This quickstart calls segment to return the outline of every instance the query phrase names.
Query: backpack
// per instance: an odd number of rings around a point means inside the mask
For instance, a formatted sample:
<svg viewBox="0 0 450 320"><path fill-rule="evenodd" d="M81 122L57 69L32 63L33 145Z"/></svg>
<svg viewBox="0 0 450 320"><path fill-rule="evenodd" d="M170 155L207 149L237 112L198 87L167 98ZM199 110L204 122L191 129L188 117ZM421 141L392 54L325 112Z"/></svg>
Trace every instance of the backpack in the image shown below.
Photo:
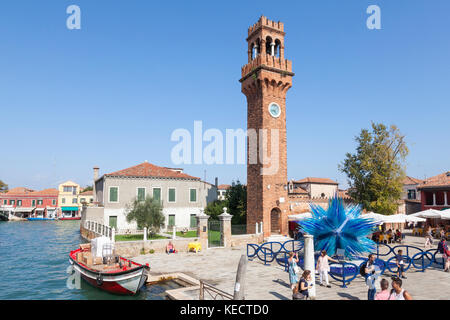
<svg viewBox="0 0 450 320"><path fill-rule="evenodd" d="M443 254L445 252L444 250L443 241L440 241L437 248L439 252L439 253Z"/></svg>
<svg viewBox="0 0 450 320"><path fill-rule="evenodd" d="M367 266L367 262L363 263L360 267L360 270L359 271L361 276L365 277L366 275L366 274L365 270Z"/></svg>

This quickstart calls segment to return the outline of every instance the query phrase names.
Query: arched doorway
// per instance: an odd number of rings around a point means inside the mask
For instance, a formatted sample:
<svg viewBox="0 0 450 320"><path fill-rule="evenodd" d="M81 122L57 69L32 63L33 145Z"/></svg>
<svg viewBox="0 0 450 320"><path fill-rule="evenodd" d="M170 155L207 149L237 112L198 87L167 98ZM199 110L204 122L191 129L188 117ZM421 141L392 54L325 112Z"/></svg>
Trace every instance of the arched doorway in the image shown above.
<svg viewBox="0 0 450 320"><path fill-rule="evenodd" d="M280 234L280 220L281 210L278 208L273 208L271 211L271 233L274 234Z"/></svg>

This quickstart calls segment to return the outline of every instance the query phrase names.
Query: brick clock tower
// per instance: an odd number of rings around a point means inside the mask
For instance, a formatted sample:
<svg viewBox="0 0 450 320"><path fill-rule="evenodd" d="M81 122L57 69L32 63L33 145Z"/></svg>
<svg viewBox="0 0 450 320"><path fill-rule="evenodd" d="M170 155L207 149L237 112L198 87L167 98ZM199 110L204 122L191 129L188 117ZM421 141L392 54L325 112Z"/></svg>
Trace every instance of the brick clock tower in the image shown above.
<svg viewBox="0 0 450 320"><path fill-rule="evenodd" d="M247 127L248 131L247 146L247 233L255 233L256 223L263 222L263 232L265 237L275 234L280 234L284 235L288 233L288 226L287 217L289 210L288 204L287 175L286 116L286 93L292 85L292 62L284 58L284 23L269 20L263 16L256 23L248 29L248 64L242 67L241 76L242 92L247 96Z"/></svg>

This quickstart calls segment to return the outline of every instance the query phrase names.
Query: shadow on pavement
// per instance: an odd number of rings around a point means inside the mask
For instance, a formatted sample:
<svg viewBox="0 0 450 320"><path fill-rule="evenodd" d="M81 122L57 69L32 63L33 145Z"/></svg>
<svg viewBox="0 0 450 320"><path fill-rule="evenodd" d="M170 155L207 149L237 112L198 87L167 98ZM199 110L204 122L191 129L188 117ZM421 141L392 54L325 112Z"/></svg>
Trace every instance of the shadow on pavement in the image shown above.
<svg viewBox="0 0 450 320"><path fill-rule="evenodd" d="M358 297L351 295L347 293L338 293L339 296L350 300L361 300Z"/></svg>
<svg viewBox="0 0 450 320"><path fill-rule="evenodd" d="M288 298L276 292L272 291L268 292L273 295L279 299L282 300L291 300L291 298Z"/></svg>
<svg viewBox="0 0 450 320"><path fill-rule="evenodd" d="M285 287L289 288L291 287L289 283L285 282L286 281L279 279L275 279L277 280L272 280L272 281L281 285Z"/></svg>

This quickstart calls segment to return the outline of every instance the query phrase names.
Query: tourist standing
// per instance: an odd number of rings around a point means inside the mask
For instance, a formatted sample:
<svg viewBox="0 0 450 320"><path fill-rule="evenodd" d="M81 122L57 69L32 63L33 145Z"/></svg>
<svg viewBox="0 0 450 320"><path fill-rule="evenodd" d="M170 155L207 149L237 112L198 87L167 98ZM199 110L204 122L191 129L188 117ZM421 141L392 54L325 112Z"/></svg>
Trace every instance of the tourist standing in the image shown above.
<svg viewBox="0 0 450 320"><path fill-rule="evenodd" d="M299 260L298 259L297 254L293 252L289 252L288 265L289 278L290 282L291 288L293 291L299 280L297 274L299 270L298 264L297 264Z"/></svg>
<svg viewBox="0 0 450 320"><path fill-rule="evenodd" d="M329 263L327 262L331 261L337 263L338 263L338 261L333 259L332 258L328 256L326 250L322 250L317 262L316 269L319 273L320 281L320 286L324 286L323 281L325 280L326 285L328 288L332 288L329 284L328 273L330 270Z"/></svg>
<svg viewBox="0 0 450 320"><path fill-rule="evenodd" d="M376 292L375 281L376 277L375 276L375 257L373 254L369 254L368 259L368 260L365 265L364 272L364 276L366 280L366 284L368 287L368 300L374 300Z"/></svg>
<svg viewBox="0 0 450 320"><path fill-rule="evenodd" d="M438 245L438 252L442 254L443 256L444 271L449 272L450 272L450 252L448 246L446 242L446 238L442 236L441 240Z"/></svg>
<svg viewBox="0 0 450 320"><path fill-rule="evenodd" d="M432 233L431 228L429 225L426 230L425 237L425 247L426 249L429 245L431 247L433 242L432 239Z"/></svg>
<svg viewBox="0 0 450 320"><path fill-rule="evenodd" d="M375 300L389 300L390 294L389 287L389 283L386 279L382 279L380 282L381 291L375 295Z"/></svg>
<svg viewBox="0 0 450 320"><path fill-rule="evenodd" d="M440 231L440 238L446 237L445 236L445 229L444 225L442 225Z"/></svg>
<svg viewBox="0 0 450 320"><path fill-rule="evenodd" d="M405 279L407 279L405 275L404 277L404 261L402 253L402 249L398 250L398 255L397 253L395 260L396 258L397 272L397 277Z"/></svg>
<svg viewBox="0 0 450 320"><path fill-rule="evenodd" d="M402 281L399 277L395 277L393 278L392 279L392 289L390 295L389 300L412 300L411 296L406 290L402 289Z"/></svg>

